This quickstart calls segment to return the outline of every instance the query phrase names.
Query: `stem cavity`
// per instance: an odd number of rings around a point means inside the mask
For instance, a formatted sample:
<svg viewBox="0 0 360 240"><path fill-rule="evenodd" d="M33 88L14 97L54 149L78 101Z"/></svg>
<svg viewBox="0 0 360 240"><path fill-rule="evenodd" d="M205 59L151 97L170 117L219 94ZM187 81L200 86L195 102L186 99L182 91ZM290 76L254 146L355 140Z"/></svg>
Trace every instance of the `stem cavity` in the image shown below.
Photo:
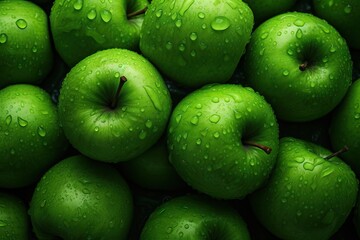
<svg viewBox="0 0 360 240"><path fill-rule="evenodd" d="M272 150L270 147L266 146L263 145L255 142L249 141L244 141L244 144L247 145L256 147L264 151L265 153L270 154Z"/></svg>
<svg viewBox="0 0 360 240"><path fill-rule="evenodd" d="M300 71L305 71L308 66L308 62L306 61L299 66Z"/></svg>

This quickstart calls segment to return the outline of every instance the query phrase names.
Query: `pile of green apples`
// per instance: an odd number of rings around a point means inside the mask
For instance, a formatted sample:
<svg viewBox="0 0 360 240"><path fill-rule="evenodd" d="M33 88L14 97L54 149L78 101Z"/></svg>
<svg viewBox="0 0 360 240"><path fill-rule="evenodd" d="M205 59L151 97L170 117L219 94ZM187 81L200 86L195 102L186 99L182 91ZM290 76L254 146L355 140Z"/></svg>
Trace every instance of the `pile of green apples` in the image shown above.
<svg viewBox="0 0 360 240"><path fill-rule="evenodd" d="M360 168L360 27L360 0L111 0L0 0L0 239L9 240L35 239L174 240L317 239L356 239L360 237L360 195L359 188Z"/></svg>

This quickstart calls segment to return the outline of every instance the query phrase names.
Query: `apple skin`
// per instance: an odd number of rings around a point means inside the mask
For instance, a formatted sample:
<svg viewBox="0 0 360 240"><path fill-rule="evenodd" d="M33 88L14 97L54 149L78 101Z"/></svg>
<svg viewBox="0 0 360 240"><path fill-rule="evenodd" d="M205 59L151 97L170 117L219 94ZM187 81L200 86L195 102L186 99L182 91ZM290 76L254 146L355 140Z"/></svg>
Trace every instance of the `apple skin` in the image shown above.
<svg viewBox="0 0 360 240"><path fill-rule="evenodd" d="M209 84L191 93L181 100L174 110L171 116L168 129L168 145L171 163L182 179L195 189L216 198L227 199L237 199L242 198L259 187L268 177L275 163L278 147L279 135L277 121L270 105L258 94L250 88L245 88L239 85L231 84ZM271 154L267 154L259 148L251 146L244 146L244 141L251 141L272 148Z"/></svg>
<svg viewBox="0 0 360 240"><path fill-rule="evenodd" d="M33 84L39 84L51 70L53 63L53 56L49 30L48 27L48 18L46 14L40 7L29 1L15 0L9 1L0 1L0 85L0 89L12 84L22 83Z"/></svg>
<svg viewBox="0 0 360 240"><path fill-rule="evenodd" d="M0 187L5 188L15 188L27 186L36 182L46 170L58 161L66 151L68 144L60 124L56 105L53 103L49 94L39 87L27 84L15 84L0 90L0 123Z"/></svg>
<svg viewBox="0 0 360 240"><path fill-rule="evenodd" d="M245 240L250 239L250 237L246 224L240 215L225 202L212 199L210 197L198 195L186 195L174 198L164 203L155 209L146 222L140 236L140 240L151 240L155 239L172 240L182 239L195 240L207 239L240 240Z"/></svg>
<svg viewBox="0 0 360 240"><path fill-rule="evenodd" d="M108 1L86 0L88 1L78 0L73 0L67 1L59 0L55 0L50 12L50 20L51 30L56 50L67 64L72 67L81 60L97 51L112 48L123 48L133 50L138 50L140 30L143 20L143 14L129 19L127 17L127 13L137 11L145 8L148 4L148 0L125 1L127 0Z"/></svg>
<svg viewBox="0 0 360 240"><path fill-rule="evenodd" d="M245 46L249 41L253 25L253 15L251 10L246 4L241 1L228 1L226 2L214 0L182 1L171 1L153 0L150 5L145 15L140 37L140 50L164 75L183 86L187 87L196 88L209 83L223 83L229 80L245 50Z"/></svg>
<svg viewBox="0 0 360 240"><path fill-rule="evenodd" d="M19 198L13 195L1 192L0 195L0 209L1 207L0 216L0 239L15 240L25 240L30 239L30 223L29 218L27 214L27 210L23 201Z"/></svg>
<svg viewBox="0 0 360 240"><path fill-rule="evenodd" d="M245 74L248 84L265 97L273 108L278 118L285 121L302 122L314 120L328 114L341 101L352 81L352 65L350 53L345 41L335 29L323 20L307 13L290 12L278 15L264 22L254 31L245 56ZM308 65L302 70L300 66L304 66Z"/></svg>
<svg viewBox="0 0 360 240"><path fill-rule="evenodd" d="M360 20L360 2L357 0L340 0L336 1L330 0L313 0L313 7L316 15L324 19L337 29L346 40L349 46L360 50L360 44L359 40L360 36L360 29L357 24Z"/></svg>
<svg viewBox="0 0 360 240"><path fill-rule="evenodd" d="M133 213L133 205L131 192L127 184L116 169L105 163L89 159L81 155L77 155L65 159L61 161L46 172L35 188L30 204L29 212L35 233L38 239L52 239L56 238L67 239L117 239L125 240L129 231Z"/></svg>
<svg viewBox="0 0 360 240"><path fill-rule="evenodd" d="M333 149L338 149L345 145L348 146L349 150L341 155L342 159L351 166L358 176L360 176L360 165L359 161L360 151L360 134L358 130L360 126L360 78L351 85L345 97L338 107L333 112L329 130L330 139L331 143Z"/></svg>
<svg viewBox="0 0 360 240"><path fill-rule="evenodd" d="M156 142L151 148L139 156L124 162L120 162L118 166L120 170L124 177L134 183L142 187L147 189L158 190L164 190L168 191L184 189L187 185L179 176L169 161L169 155L167 147L166 142L165 136L164 136Z"/></svg>
<svg viewBox="0 0 360 240"><path fill-rule="evenodd" d="M127 49L108 49L96 53L86 58L73 67L64 80L59 94L59 116L66 136L72 145L83 154L93 159L108 162L116 162L125 161L138 156L156 143L165 130L171 111L171 98L168 90L161 76L151 63L138 54ZM113 109L110 107L119 85L120 76L125 76L127 80L120 92L117 105Z"/></svg>
<svg viewBox="0 0 360 240"><path fill-rule="evenodd" d="M257 25L266 20L274 16L288 11L293 7L296 2L296 0L280 0L275 2L272 0L244 0L249 6L251 9L254 15L255 24Z"/></svg>
<svg viewBox="0 0 360 240"><path fill-rule="evenodd" d="M326 157L333 153L318 145L302 140L290 137L280 138L280 147L276 165L267 184L250 196L250 202L255 215L264 226L275 235L282 239L328 239L340 228L347 218L355 204L358 190L358 181L355 174L347 164L342 161L339 157L334 157L327 160Z"/></svg>

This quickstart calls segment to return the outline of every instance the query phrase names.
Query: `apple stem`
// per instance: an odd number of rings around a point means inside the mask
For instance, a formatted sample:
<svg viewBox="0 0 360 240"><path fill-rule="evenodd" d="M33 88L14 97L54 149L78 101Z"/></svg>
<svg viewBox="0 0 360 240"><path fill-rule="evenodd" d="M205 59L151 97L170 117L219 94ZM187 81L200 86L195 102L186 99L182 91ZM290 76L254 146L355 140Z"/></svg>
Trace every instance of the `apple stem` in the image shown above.
<svg viewBox="0 0 360 240"><path fill-rule="evenodd" d="M350 149L346 146L345 146L336 152L329 155L325 157L323 158L327 160L328 160L341 154L348 151Z"/></svg>
<svg viewBox="0 0 360 240"><path fill-rule="evenodd" d="M270 147L262 145L262 144L257 143L250 141L245 141L244 144L246 145L253 146L259 148L265 152L265 153L270 154L272 150Z"/></svg>
<svg viewBox="0 0 360 240"><path fill-rule="evenodd" d="M111 108L114 109L118 104L118 103L120 92L123 86L127 80L128 79L124 76L121 76L119 80L119 84L115 95L114 95L113 99L111 103Z"/></svg>
<svg viewBox="0 0 360 240"><path fill-rule="evenodd" d="M308 62L306 61L300 65L299 68L301 71L305 71L308 66Z"/></svg>
<svg viewBox="0 0 360 240"><path fill-rule="evenodd" d="M127 18L131 18L145 13L148 7L146 7L144 8L131 13L127 14Z"/></svg>

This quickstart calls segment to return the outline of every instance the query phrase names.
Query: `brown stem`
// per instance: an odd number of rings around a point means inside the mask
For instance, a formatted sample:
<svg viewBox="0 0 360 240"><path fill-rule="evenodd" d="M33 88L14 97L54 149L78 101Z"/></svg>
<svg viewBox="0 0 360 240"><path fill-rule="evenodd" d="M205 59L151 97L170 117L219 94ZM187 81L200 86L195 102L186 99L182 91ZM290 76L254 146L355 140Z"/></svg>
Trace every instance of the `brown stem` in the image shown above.
<svg viewBox="0 0 360 240"><path fill-rule="evenodd" d="M255 142L249 141L244 141L245 146L246 145L253 146L259 148L265 152L265 153L270 154L272 150L270 147L266 146L263 145Z"/></svg>
<svg viewBox="0 0 360 240"><path fill-rule="evenodd" d="M128 79L124 76L121 76L119 80L119 84L115 95L114 95L113 99L111 103L111 108L114 109L118 104L118 103L120 92L123 86L127 80Z"/></svg>
<svg viewBox="0 0 360 240"><path fill-rule="evenodd" d="M147 5L145 8L138 10L134 12L130 13L127 14L127 18L131 18L145 13L148 8Z"/></svg>
<svg viewBox="0 0 360 240"><path fill-rule="evenodd" d="M308 66L308 62L306 61L300 65L299 68L301 71L305 71Z"/></svg>
<svg viewBox="0 0 360 240"><path fill-rule="evenodd" d="M344 146L344 147L340 149L340 150L325 157L323 158L327 160L328 160L334 157L336 157L341 154L348 151L350 149L346 146Z"/></svg>

